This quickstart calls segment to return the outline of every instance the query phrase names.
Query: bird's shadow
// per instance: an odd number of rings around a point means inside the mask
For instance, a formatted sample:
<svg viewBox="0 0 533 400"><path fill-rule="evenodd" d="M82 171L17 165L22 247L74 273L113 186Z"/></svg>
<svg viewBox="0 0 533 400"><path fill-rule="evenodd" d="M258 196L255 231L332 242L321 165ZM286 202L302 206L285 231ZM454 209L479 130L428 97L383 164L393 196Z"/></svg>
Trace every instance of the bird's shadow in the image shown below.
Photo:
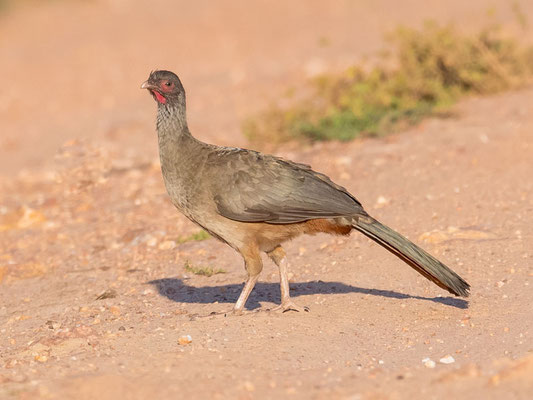
<svg viewBox="0 0 533 400"><path fill-rule="evenodd" d="M204 304L217 302L222 303L235 303L243 287L243 284L231 284L216 286L208 286L196 287L188 285L178 278L164 278L147 282L157 287L160 294L175 302ZM320 294L358 293L397 299L413 299L433 302L461 309L468 309L468 302L462 299L450 297L426 297L409 295L389 290L372 289L362 288L338 282L325 282L320 280L316 281L290 283L291 296ZM260 307L260 301L266 301L274 303L280 303L279 283L265 283L259 282L255 287L246 304L248 309L255 309Z"/></svg>

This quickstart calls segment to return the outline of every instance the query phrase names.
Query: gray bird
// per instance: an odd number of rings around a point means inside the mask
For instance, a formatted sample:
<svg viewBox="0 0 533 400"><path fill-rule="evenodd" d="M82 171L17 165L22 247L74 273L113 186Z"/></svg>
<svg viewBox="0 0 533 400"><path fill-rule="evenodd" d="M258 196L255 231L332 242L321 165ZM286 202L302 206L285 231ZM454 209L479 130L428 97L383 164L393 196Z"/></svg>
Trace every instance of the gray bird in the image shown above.
<svg viewBox="0 0 533 400"><path fill-rule="evenodd" d="M260 253L265 252L279 268L281 295L281 304L273 309L280 311L300 311L309 309L296 305L290 298L286 257L281 244L301 234L315 234L321 232L339 235L349 235L354 228L388 250L435 284L455 295L468 297L470 285L447 266L401 235L370 216L363 208L359 201L344 188L336 184L325 175L314 171L309 166L247 149L224 147L203 143L192 136L187 126L185 92L179 77L169 71L153 71L141 87L148 90L157 102L157 129L161 167L165 185L171 200L177 209L216 238L226 243L242 255L248 276L243 289L232 310L236 314L242 314L246 302L263 268Z"/></svg>

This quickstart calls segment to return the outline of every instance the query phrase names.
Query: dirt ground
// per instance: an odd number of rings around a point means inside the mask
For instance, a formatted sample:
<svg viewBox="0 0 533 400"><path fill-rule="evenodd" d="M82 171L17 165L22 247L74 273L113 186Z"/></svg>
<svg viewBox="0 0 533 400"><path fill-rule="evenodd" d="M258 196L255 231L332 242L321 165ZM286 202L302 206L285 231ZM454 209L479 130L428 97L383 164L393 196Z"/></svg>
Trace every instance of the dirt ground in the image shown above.
<svg viewBox="0 0 533 400"><path fill-rule="evenodd" d="M322 235L298 238L287 245L293 299L311 312L278 314L265 311L280 302L277 269L266 259L263 274L247 304L245 316L208 316L211 312L229 309L241 290L245 272L239 255L214 239L192 240L198 229L173 209L162 185L154 130L155 104L139 87L152 68L169 68L179 73L187 90L191 131L201 139L219 144L248 145L238 128L244 117L268 104L289 86L324 70L341 68L381 48L381 35L400 23L416 26L429 17L474 29L495 14L509 32L516 29L508 1L403 1L392 1L196 2L99 0L20 4L0 14L0 204L0 399L270 399L382 399L467 397L489 399L529 399L533 390L533 88L460 102L449 119L431 119L408 131L382 139L278 149L278 154L313 166L353 192L372 215L416 241L453 268L473 286L469 299L451 297L362 235L341 238ZM186 271L186 263L225 271L207 278ZM522 11L533 21L533 2L520 1ZM520 32L525 39L533 39L532 27Z"/></svg>

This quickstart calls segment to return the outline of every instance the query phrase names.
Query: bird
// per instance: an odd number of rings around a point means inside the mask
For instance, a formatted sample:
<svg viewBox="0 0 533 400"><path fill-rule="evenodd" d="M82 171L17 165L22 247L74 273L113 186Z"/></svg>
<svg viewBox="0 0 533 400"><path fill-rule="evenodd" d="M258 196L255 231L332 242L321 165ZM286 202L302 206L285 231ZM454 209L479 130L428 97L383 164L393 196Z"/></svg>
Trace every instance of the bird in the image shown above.
<svg viewBox="0 0 533 400"><path fill-rule="evenodd" d="M327 233L337 235L348 235L355 229L395 255L427 279L454 295L465 297L469 295L470 285L456 273L427 252L400 234L369 215L358 200L343 187L335 183L326 175L315 171L308 165L242 148L224 147L205 143L193 137L188 127L186 113L186 94L181 81L175 73L165 70L154 70L140 87L149 91L157 105L156 127L162 175L167 192L173 204L180 212L215 238L229 245L243 257L247 277L242 290L230 313L240 315L245 312L245 304L256 283L263 268L261 253L265 253L279 268L281 303L268 311L309 311L307 307L299 306L290 298L287 259L282 244L302 234Z"/></svg>

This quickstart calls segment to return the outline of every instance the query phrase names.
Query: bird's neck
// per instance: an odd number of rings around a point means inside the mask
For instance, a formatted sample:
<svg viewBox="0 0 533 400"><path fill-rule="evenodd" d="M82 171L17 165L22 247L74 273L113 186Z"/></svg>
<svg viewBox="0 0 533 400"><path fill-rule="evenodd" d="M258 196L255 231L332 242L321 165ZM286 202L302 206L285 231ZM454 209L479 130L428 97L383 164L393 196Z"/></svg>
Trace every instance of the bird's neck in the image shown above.
<svg viewBox="0 0 533 400"><path fill-rule="evenodd" d="M176 139L182 137L192 137L188 128L186 116L186 109L185 104L178 104L174 105L164 104L159 104L157 116L157 130L160 143L162 139L164 141Z"/></svg>
<svg viewBox="0 0 533 400"><path fill-rule="evenodd" d="M197 156L204 144L193 137L190 132L187 125L185 104L179 104L175 105L161 104L158 107L157 122L157 128L159 147L161 166L165 180L175 181L186 177L186 173L188 166L193 165L196 161Z"/></svg>

